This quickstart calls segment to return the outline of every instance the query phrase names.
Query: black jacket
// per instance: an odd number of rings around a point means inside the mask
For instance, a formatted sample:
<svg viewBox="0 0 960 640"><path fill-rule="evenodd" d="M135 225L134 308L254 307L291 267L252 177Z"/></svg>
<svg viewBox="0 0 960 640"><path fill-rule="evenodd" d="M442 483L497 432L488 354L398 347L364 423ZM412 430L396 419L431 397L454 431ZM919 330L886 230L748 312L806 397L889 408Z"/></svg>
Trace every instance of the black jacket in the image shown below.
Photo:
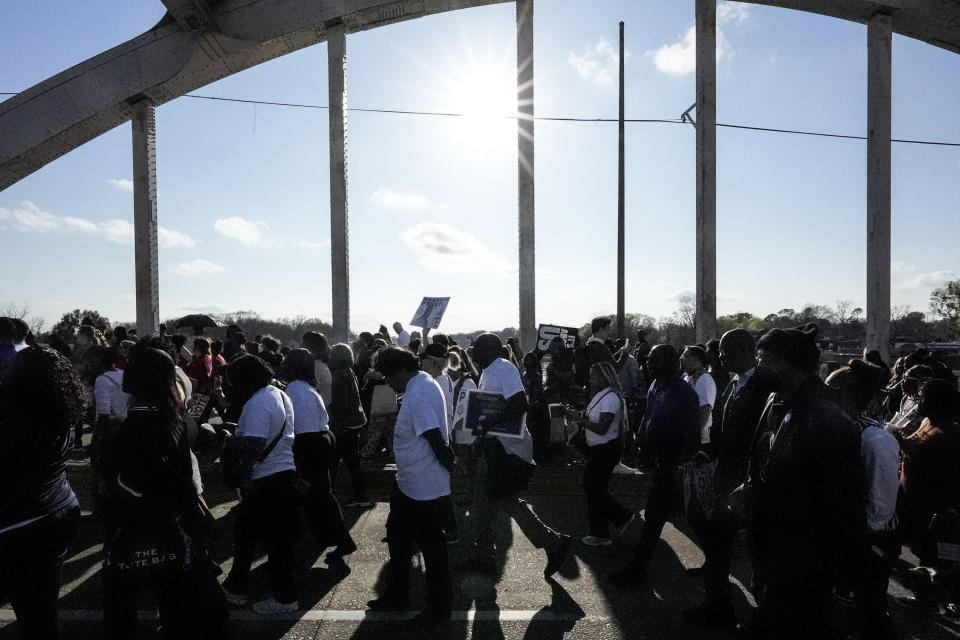
<svg viewBox="0 0 960 640"><path fill-rule="evenodd" d="M776 433L764 469L750 474L755 478L756 494L754 522L760 556L770 583L780 580L795 581L824 581L851 570L850 561L857 558L860 542L866 530L866 487L861 458L860 430L836 404L829 390L819 379L811 377L796 393L786 407L788 412Z"/></svg>

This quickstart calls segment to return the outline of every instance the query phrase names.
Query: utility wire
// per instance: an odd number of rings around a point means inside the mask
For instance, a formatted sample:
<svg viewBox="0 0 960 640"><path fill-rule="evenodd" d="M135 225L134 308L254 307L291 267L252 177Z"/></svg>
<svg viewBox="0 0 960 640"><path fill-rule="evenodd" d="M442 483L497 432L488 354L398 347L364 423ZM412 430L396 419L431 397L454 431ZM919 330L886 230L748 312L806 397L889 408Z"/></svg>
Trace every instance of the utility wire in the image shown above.
<svg viewBox="0 0 960 640"><path fill-rule="evenodd" d="M724 123L717 123L716 127L764 132L857 140L867 140L866 136L852 135L800 130L763 127ZM194 94L183 94L185 98L247 104L297 108L328 110L329 106L319 105L233 98ZM356 112L441 117L469 117L466 113L349 107L347 111ZM594 118L535 116L533 121L601 123L618 122L618 118ZM890 139L896 143L951 147L960 147L960 142L954 142L902 139ZM627 118L625 122L638 123L685 124L684 119L639 119ZM19 95L14 92L0 92L0 95L10 96ZM517 116L502 116L506 119L517 119Z"/></svg>

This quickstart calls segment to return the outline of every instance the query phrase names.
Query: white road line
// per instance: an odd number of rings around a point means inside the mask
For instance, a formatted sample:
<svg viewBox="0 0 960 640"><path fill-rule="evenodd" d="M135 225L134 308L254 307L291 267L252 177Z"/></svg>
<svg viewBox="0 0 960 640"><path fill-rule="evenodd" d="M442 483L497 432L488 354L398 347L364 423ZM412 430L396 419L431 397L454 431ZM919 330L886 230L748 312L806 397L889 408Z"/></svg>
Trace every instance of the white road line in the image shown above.
<svg viewBox="0 0 960 640"><path fill-rule="evenodd" d="M361 622L396 621L408 618L413 612L405 614L395 613L375 612L364 610L311 610L288 614L276 614L268 616L262 616L248 610L231 610L230 618L237 621L290 620L320 621ZM540 622L571 622L584 619L592 621L607 621L606 617L567 613L560 613L545 609L540 610L485 610L453 611L452 621L517 621ZM103 619L103 610L61 610L59 614L62 621L99 621ZM0 622L9 622L17 619L11 608L1 608L0 613ZM158 616L156 611L140 610L137 617L142 620L155 620Z"/></svg>

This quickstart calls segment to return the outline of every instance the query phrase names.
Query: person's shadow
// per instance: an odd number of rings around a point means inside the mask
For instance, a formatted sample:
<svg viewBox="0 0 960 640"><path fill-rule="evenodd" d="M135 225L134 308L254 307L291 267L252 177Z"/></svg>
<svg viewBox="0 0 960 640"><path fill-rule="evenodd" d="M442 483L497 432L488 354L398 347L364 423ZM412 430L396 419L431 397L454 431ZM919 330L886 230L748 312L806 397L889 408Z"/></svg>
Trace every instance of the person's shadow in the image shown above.
<svg viewBox="0 0 960 640"><path fill-rule="evenodd" d="M546 581L551 589L551 603L545 606L533 616L524 635L524 640L548 640L554 638L561 640L567 632L572 631L577 621L585 617L585 612L562 586L552 578L547 578Z"/></svg>

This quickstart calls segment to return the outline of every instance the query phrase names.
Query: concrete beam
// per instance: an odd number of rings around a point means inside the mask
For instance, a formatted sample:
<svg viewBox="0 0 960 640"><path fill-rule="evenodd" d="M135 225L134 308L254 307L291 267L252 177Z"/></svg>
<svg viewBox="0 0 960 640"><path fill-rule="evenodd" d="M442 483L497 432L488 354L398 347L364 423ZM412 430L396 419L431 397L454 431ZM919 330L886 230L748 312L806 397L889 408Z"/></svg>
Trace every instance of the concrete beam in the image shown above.
<svg viewBox="0 0 960 640"><path fill-rule="evenodd" d="M696 302L696 339L702 344L716 335L716 5L715 0L696 0L695 20L696 24Z"/></svg>
<svg viewBox="0 0 960 640"><path fill-rule="evenodd" d="M345 343L348 339L350 314L349 302L349 261L348 210L346 164L347 95L345 82L346 66L346 31L343 24L339 23L327 28L328 44L328 85L330 201L332 305L332 341Z"/></svg>
<svg viewBox="0 0 960 640"><path fill-rule="evenodd" d="M519 305L520 339L522 348L529 350L535 348L536 338L535 286L535 200L534 145L534 77L533 0L516 0L517 49L518 139L518 207L519 229Z"/></svg>
<svg viewBox="0 0 960 640"><path fill-rule="evenodd" d="M136 324L138 336L143 336L159 330L158 236L156 166L155 107L147 101L141 101L133 106L131 114L133 175L134 213L135 290L136 296Z"/></svg>
<svg viewBox="0 0 960 640"><path fill-rule="evenodd" d="M877 14L868 23L868 108L867 175L867 249L866 348L880 350L884 360L888 359L890 333L891 293L891 76L892 38L891 19L889 15Z"/></svg>

